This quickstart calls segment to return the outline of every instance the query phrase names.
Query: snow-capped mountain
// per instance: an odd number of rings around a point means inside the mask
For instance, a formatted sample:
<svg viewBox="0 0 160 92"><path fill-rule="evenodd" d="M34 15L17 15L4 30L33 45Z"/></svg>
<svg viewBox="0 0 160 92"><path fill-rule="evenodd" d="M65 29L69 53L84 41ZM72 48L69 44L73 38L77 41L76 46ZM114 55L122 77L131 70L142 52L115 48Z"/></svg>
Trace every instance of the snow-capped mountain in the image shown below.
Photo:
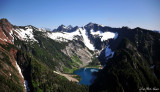
<svg viewBox="0 0 160 92"><path fill-rule="evenodd" d="M63 25L60 25L58 28L53 30L53 32L70 32L73 28L71 25L67 26Z"/></svg>
<svg viewBox="0 0 160 92"><path fill-rule="evenodd" d="M149 84L154 87L159 87L159 81L160 75L159 64L160 56L159 58L160 50L159 51L160 43L160 34L157 33L150 30L144 29L138 27L133 29L127 28L129 27L115 28L105 26L94 23L90 23L82 27L75 27L69 26L67 27L63 25L59 26L56 30L50 31L44 28L37 28L31 25L25 26L16 26L9 23L7 19L1 19L0 22L0 76L4 81L0 81L5 89L13 90L17 90L21 92L24 92L26 89L32 91L39 90L48 91L49 88L59 91L59 88L63 88L65 86L65 90L68 89L72 90L72 86L81 89L84 87L76 83L72 83L61 77L58 73L52 71L59 71L63 73L73 73L74 70L87 66L96 67L104 67L96 73L97 77L92 85L90 86L91 92L104 90L108 90L115 91L115 87L117 92L119 89L123 92L124 90L127 92L131 89L136 91L133 92L138 92L140 87L144 85L146 88ZM134 87L131 85L135 85Z"/></svg>
<svg viewBox="0 0 160 92"><path fill-rule="evenodd" d="M105 42L110 39L116 39L118 37L118 33L111 32L107 30L98 30L94 27L99 26L102 28L102 26L96 24L90 23L83 27L77 27L73 28L72 26L66 27L63 25L60 26L56 29L57 31L50 32L45 29L41 28L39 29L29 25L30 26L19 26L11 27L11 29L9 34L13 40L9 42L13 42L14 37L16 37L24 41L27 41L38 42L34 37L34 31L40 31L48 37L56 41L61 42L66 42L74 40L81 40L85 45L89 49L94 51L95 50L101 50L98 48L96 48L96 44L102 43ZM101 42L95 42L95 39L97 39ZM1 40L3 40L8 41L5 38ZM71 31L66 31L68 30L73 30Z"/></svg>
<svg viewBox="0 0 160 92"><path fill-rule="evenodd" d="M11 27L11 29L9 34L11 37L9 38L12 38L12 41L11 40L7 40L7 38L2 39L0 40L9 41L14 43L14 39L16 39L18 38L24 41L38 42L34 37L34 32L37 31L42 31L45 36L50 38L56 41L61 42L66 42L74 40L80 40L84 43L87 48L93 51L96 50L100 50L104 49L108 42L106 42L110 39L116 39L118 37L118 33L111 32L107 30L99 30L103 28L103 26L96 24L90 23L83 27L76 27L74 28L70 26L68 27L66 27L63 25L60 26L56 29L57 31L50 32L45 29L39 28L39 29L29 25L30 26L19 26ZM98 45L100 46L100 48L97 48L97 44ZM71 31L66 31L68 30L73 30ZM99 44L103 44L101 46ZM98 26L98 30L97 28Z"/></svg>
<svg viewBox="0 0 160 92"><path fill-rule="evenodd" d="M97 39L100 39L100 42L99 43L100 43L108 40L109 39L116 39L118 37L118 33L115 33L107 31L108 30L104 31L98 30L99 31L94 31L94 29L92 29L88 31L87 28L88 27L80 27L71 32L62 31L58 32L53 32L47 33L47 36L54 40L65 42L71 41L74 40L82 40L86 47L87 47L91 50L95 50L98 49L94 46L97 44L99 44L91 40Z"/></svg>
<svg viewBox="0 0 160 92"><path fill-rule="evenodd" d="M118 33L116 32L111 32L107 30L103 29L105 27L97 24L91 23L87 24L86 26L82 27L77 27L70 29L69 29L63 25L62 25L55 30L61 30L59 31L48 32L46 36L54 40L61 42L66 42L75 40L79 40L83 42L86 47L90 50L94 51L96 50L100 51L106 48L105 53L106 53L105 57L106 55L106 60L110 58L111 58L111 55L113 58L114 52L111 52L111 48L108 47L110 46L107 46L110 39L111 39L115 40L118 36ZM68 30L73 30L71 31ZM63 29L60 29L61 28Z"/></svg>
<svg viewBox="0 0 160 92"><path fill-rule="evenodd" d="M118 33L117 32L113 32L106 30L105 30L104 26L92 23L90 23L86 25L83 27L77 27L77 26L73 28L72 26L65 27L64 25L59 26L55 31L49 31L43 28L37 28L30 25L26 26L12 26L11 25L5 18L3 23L9 23L7 24L11 26L10 29L10 32L6 33L10 36L10 39L8 39L7 36L2 34L2 35L7 38L1 39L2 40L14 44L14 38L15 40L19 39L26 42L39 43L39 42L35 37L36 32L42 32L42 35L53 40L61 43L62 42L67 42L67 43L71 41L79 41L83 42L83 43L89 50L94 51L98 51L99 54L100 52L100 51L106 48L106 49L110 49L108 46L109 39L110 40L114 40L118 37ZM106 50L107 55L105 56L109 56L109 54L112 54L113 57L113 53L109 52L111 51Z"/></svg>
<svg viewBox="0 0 160 92"><path fill-rule="evenodd" d="M24 27L18 27L12 30L18 33L17 37L20 39L22 39L24 41L31 41L38 42L34 37L33 30L35 29L31 26L28 26Z"/></svg>
<svg viewBox="0 0 160 92"><path fill-rule="evenodd" d="M88 24L83 27L77 27L70 29L69 29L63 25L60 26L56 29L54 29L58 31L48 32L46 36L50 38L59 42L67 42L71 41L76 40L82 41L86 47L90 50L94 51L97 50L95 51L100 51L106 48L105 52L106 60L110 58L111 58L111 55L113 58L114 53L108 45L109 40L113 40L117 39L118 35L118 33L117 32L113 32L106 29L104 26L93 23L90 23Z"/></svg>

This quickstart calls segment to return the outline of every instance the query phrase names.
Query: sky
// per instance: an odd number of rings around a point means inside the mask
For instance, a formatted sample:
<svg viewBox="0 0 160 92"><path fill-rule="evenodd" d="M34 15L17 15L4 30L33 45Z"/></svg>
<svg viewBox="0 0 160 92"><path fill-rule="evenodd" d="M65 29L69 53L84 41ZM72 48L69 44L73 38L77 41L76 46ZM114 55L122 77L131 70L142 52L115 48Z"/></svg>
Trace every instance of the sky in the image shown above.
<svg viewBox="0 0 160 92"><path fill-rule="evenodd" d="M66 25L66 26L70 25L75 26L84 26L90 22L112 27L118 27L127 26L131 28L139 27L147 29L156 30L160 30L160 0L0 0L0 18L7 18L13 25L22 26L28 25L32 25L39 28L43 27L52 29L57 27L62 24Z"/></svg>

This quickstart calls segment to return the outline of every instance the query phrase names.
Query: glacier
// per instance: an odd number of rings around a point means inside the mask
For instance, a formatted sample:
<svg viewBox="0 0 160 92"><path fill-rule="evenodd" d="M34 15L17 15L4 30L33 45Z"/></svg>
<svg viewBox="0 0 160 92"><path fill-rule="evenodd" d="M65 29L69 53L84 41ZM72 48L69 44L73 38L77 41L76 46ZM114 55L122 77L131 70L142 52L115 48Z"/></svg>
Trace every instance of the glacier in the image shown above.
<svg viewBox="0 0 160 92"><path fill-rule="evenodd" d="M83 41L86 47L91 50L93 51L96 50L96 49L93 44L93 42L92 44L89 38L89 32L83 27L81 27L72 32L48 32L46 36L54 40L62 42L68 42L70 40L78 40L77 37L78 36L82 37L83 39ZM100 37L102 42L107 40L110 39L116 39L118 37L118 33L108 32L110 31L105 32L99 31L94 31L92 28L90 31L90 34L94 36L96 35Z"/></svg>

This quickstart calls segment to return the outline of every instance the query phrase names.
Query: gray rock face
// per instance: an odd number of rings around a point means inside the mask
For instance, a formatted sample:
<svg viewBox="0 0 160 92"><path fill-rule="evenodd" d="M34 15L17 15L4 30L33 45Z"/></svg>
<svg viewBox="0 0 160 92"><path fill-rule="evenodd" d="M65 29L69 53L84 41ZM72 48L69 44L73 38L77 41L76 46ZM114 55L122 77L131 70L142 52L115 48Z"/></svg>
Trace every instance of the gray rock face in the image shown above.
<svg viewBox="0 0 160 92"><path fill-rule="evenodd" d="M88 63L92 61L92 58L93 54L89 51L87 47L84 47L80 44L75 42L71 42L67 45L69 46L66 46L66 48L62 50L62 52L70 57L74 55L77 55L82 62L82 64L80 64L80 68L81 67L88 65Z"/></svg>

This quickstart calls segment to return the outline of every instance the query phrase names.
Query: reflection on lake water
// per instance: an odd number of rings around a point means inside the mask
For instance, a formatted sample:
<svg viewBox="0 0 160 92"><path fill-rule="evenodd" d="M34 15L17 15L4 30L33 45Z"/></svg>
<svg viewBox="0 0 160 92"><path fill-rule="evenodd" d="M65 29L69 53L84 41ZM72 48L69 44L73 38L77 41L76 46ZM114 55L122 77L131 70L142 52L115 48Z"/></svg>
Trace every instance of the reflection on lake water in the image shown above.
<svg viewBox="0 0 160 92"><path fill-rule="evenodd" d="M99 69L95 68L82 68L73 72L75 73L73 74L79 75L81 78L81 82L80 80L79 84L88 85L88 86L91 85L96 77L97 76L93 74L96 72L98 72Z"/></svg>

